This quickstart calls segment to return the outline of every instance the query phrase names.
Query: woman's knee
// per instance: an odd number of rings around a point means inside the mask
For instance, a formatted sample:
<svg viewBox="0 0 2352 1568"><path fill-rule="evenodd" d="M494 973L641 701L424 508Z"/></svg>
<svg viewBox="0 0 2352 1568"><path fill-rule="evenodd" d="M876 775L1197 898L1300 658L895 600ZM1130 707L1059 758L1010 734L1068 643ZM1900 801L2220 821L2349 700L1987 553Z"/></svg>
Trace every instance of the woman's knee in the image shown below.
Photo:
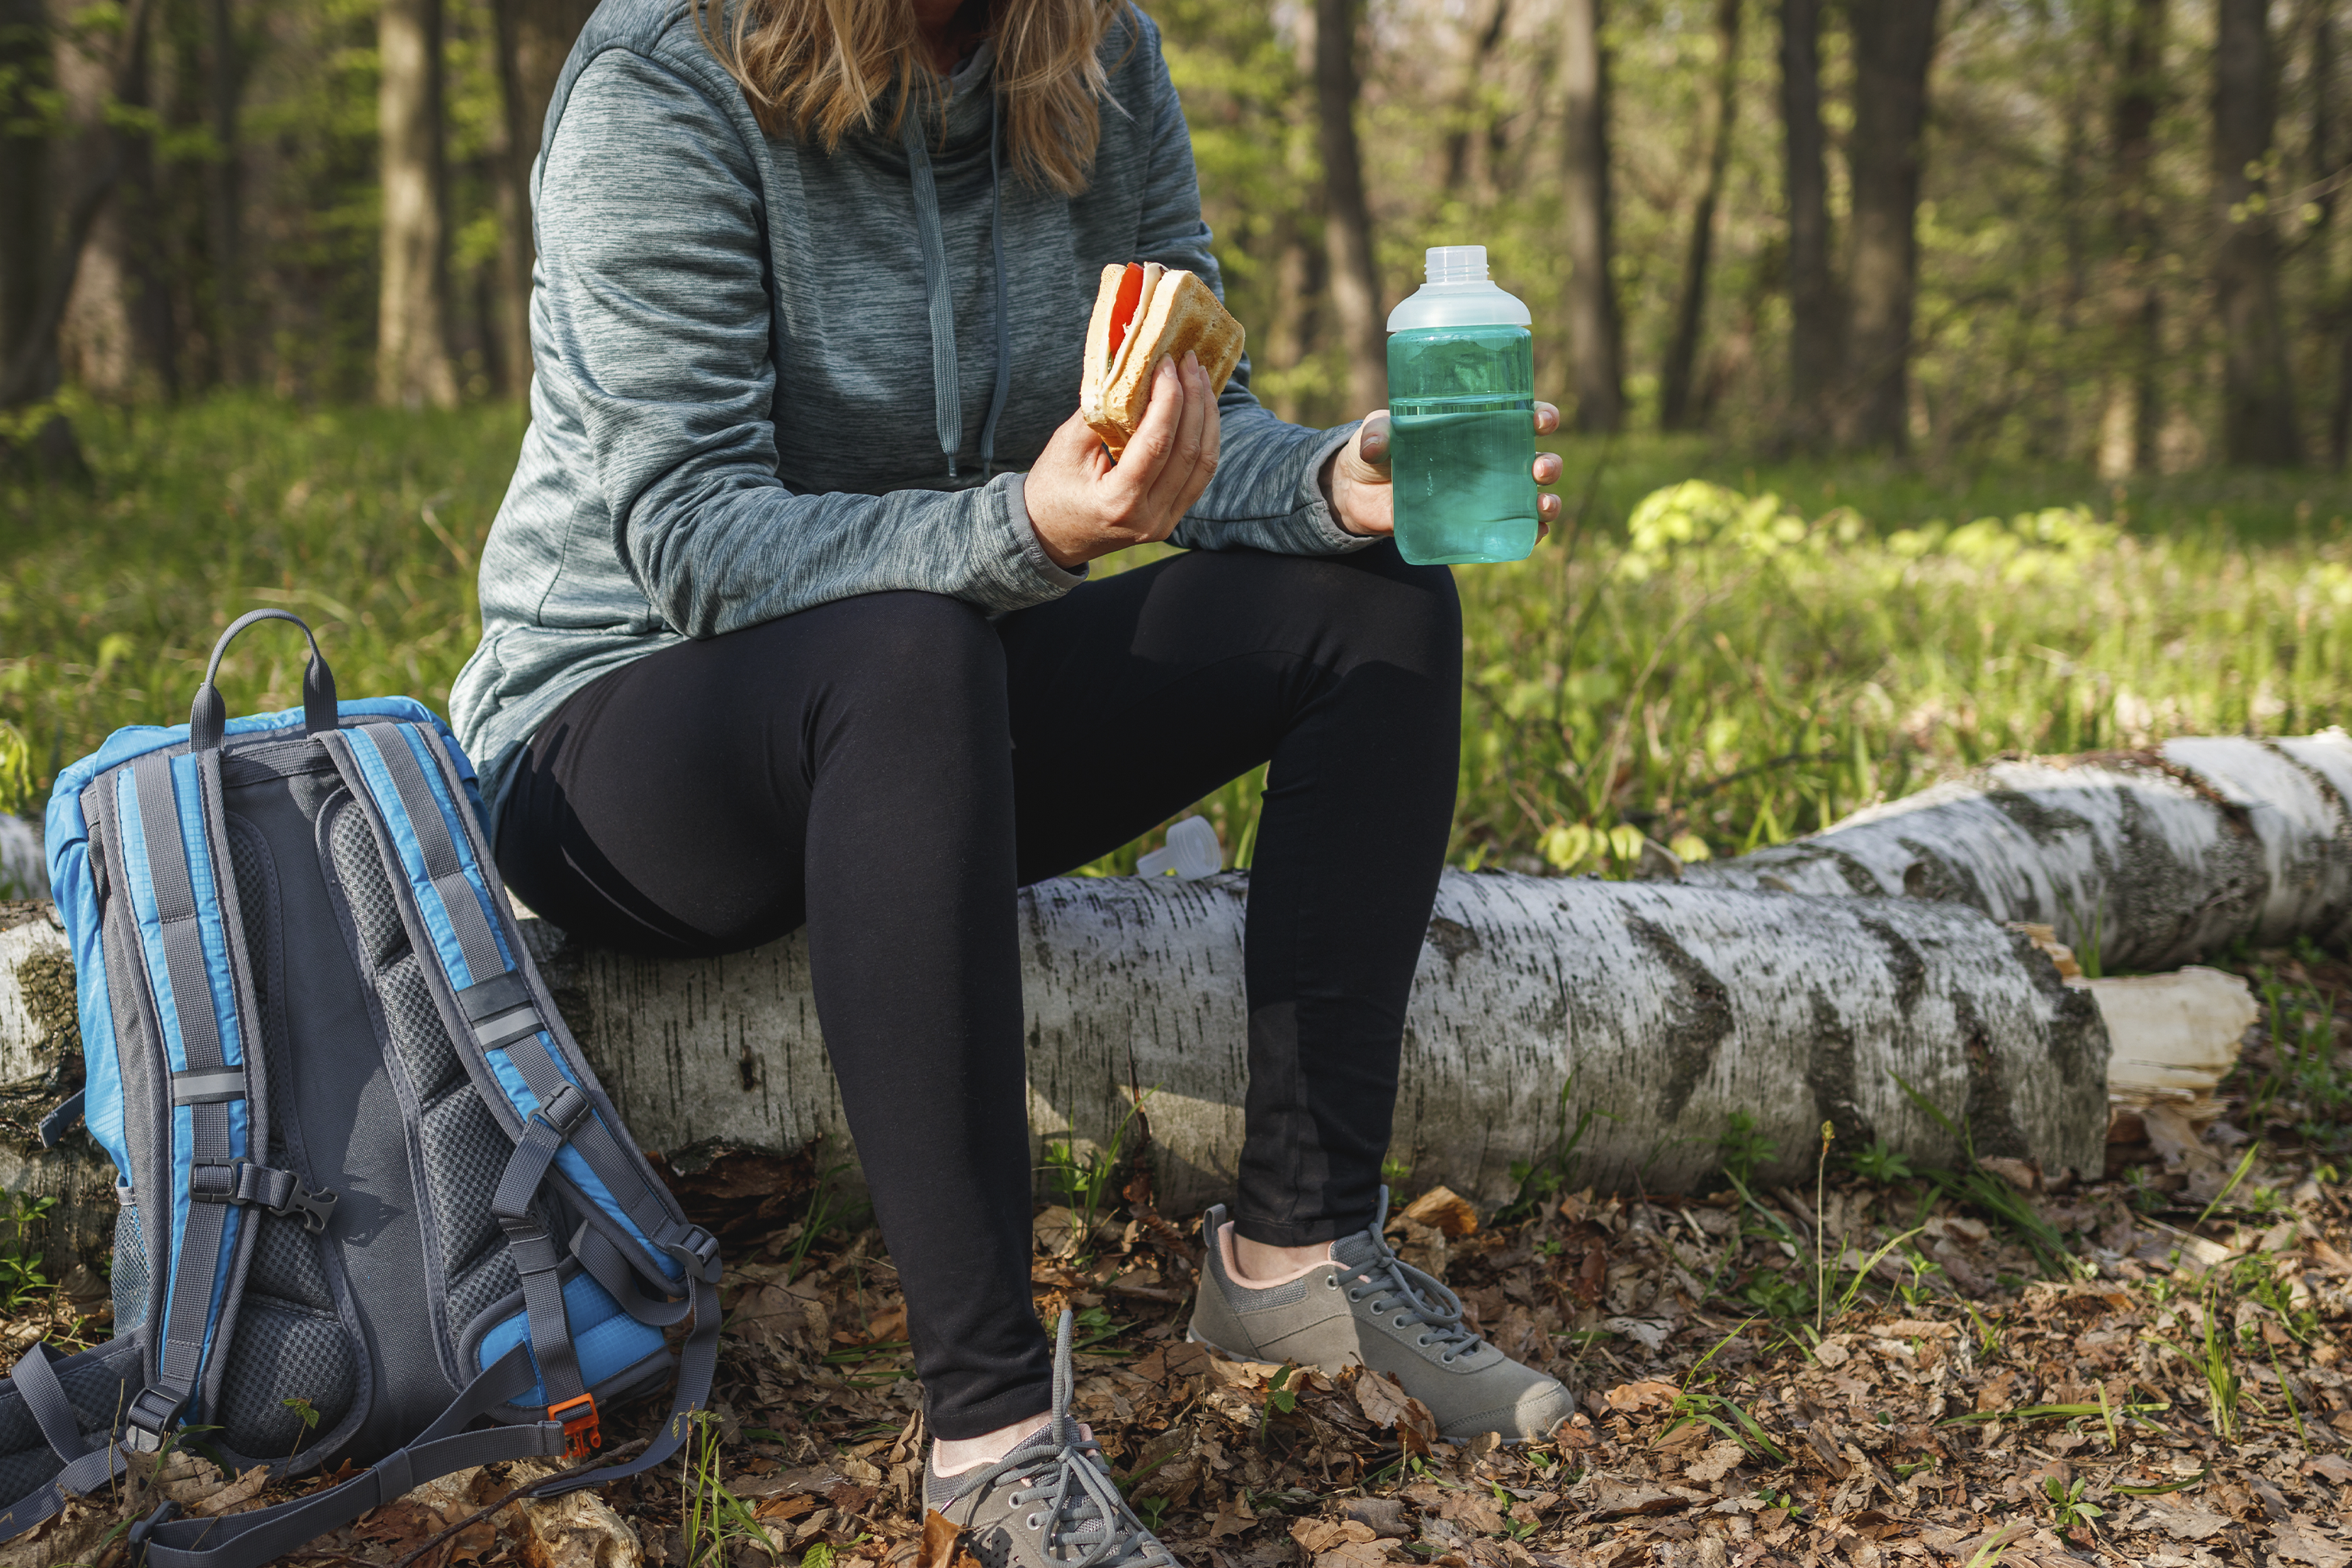
<svg viewBox="0 0 2352 1568"><path fill-rule="evenodd" d="M1351 668L1369 662L1402 667L1449 685L1458 684L1461 667L1462 610L1451 569L1439 565L1417 565L1404 561L1391 540L1361 551L1317 563L1329 569L1318 574L1318 591L1325 596L1329 634L1344 647L1344 663Z"/></svg>

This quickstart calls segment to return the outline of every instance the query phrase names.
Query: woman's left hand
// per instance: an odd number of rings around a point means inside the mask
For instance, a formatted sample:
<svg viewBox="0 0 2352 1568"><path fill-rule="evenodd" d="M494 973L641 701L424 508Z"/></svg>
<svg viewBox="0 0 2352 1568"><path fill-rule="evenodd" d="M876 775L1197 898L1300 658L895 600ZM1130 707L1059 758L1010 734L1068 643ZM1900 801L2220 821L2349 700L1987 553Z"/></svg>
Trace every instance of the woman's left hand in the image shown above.
<svg viewBox="0 0 2352 1568"><path fill-rule="evenodd" d="M1320 478L1322 489L1342 529L1360 535L1388 536L1393 532L1393 513L1389 447L1391 419L1385 409L1368 415L1348 445L1327 461ZM1535 458L1532 476L1539 486L1557 483L1564 468L1559 455L1544 451ZM1561 500L1555 494L1540 494L1537 500L1540 539L1560 514ZM1559 424L1559 409L1539 401L1535 405L1536 432L1540 437L1556 432Z"/></svg>

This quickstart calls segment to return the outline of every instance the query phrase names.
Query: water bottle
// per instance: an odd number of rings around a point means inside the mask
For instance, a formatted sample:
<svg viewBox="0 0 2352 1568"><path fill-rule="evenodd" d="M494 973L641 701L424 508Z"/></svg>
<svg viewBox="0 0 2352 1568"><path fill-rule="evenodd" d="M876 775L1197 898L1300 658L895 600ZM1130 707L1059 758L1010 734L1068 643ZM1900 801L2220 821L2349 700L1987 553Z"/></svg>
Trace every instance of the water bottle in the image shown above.
<svg viewBox="0 0 2352 1568"><path fill-rule="evenodd" d="M1389 316L1388 373L1395 536L1404 559L1419 564L1508 562L1527 558L1538 537L1538 493L1532 472L1535 451L1531 315L1525 304L1489 281L1483 245L1427 248L1424 284Z"/></svg>

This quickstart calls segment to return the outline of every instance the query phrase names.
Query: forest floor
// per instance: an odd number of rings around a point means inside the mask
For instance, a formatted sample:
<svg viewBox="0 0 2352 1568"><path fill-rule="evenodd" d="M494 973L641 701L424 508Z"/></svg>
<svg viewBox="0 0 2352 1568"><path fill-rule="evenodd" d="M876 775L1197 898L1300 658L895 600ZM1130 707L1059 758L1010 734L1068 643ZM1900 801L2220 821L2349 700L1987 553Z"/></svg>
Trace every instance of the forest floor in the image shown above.
<svg viewBox="0 0 2352 1568"><path fill-rule="evenodd" d="M1874 1149L1832 1157L1820 1182L1764 1191L1738 1178L1763 1152L1727 1145L1721 1190L1698 1197L1601 1197L1562 1187L1559 1163L1532 1172L1516 1216L1487 1225L1444 1190L1424 1194L1391 1226L1404 1256L1446 1277L1488 1338L1572 1383L1583 1409L1553 1442L1517 1447L1435 1442L1424 1411L1381 1378L1218 1362L1183 1338L1200 1242L1196 1221L1160 1215L1150 1197L1148 1143L1117 1173L1070 1172L1072 1196L1100 1210L1040 1209L1034 1271L1040 1315L1077 1314L1077 1405L1136 1506L1190 1568L1593 1568L2125 1563L2160 1568L2352 1563L2352 1189L2336 1164L2352 1108L2332 1045L2352 1020L2352 967L2308 952L2252 954L2242 966L2267 1004L2239 1072L2207 1106L2118 1117L2104 1180L2051 1190L2011 1162L1915 1173ZM713 1405L685 1464L556 1506L500 1503L526 1473L496 1467L420 1489L287 1563L704 1567L948 1568L915 1510L923 1437L900 1299L878 1237L810 1159L735 1153L673 1176L682 1200L728 1246L727 1325ZM167 1474L92 1504L0 1553L0 1566L121 1563L120 1531L164 1493L200 1511L232 1512L273 1497L186 1456ZM666 1405L655 1399L610 1415L614 1438L654 1429ZM49 1324L45 1311L8 1326L9 1350Z"/></svg>

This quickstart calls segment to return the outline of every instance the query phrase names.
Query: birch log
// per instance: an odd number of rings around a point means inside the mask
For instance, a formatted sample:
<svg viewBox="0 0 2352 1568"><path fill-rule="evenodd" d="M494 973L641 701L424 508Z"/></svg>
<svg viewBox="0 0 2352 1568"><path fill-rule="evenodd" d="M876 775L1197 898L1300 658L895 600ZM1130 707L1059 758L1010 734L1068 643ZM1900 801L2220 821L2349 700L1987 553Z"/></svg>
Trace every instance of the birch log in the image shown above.
<svg viewBox="0 0 2352 1568"><path fill-rule="evenodd" d="M1906 798L1862 811L1811 837L1685 870L1686 881L1711 887L1958 900L2007 921L2050 923L2066 943L2107 969L2167 969L2221 952L2242 937L2274 946L2304 935L2326 944L2343 941L2352 905L2352 737L2334 729L2299 738L2203 737L2177 739L2147 752L1996 763Z"/></svg>
<svg viewBox="0 0 2352 1568"><path fill-rule="evenodd" d="M1849 1149L1879 1138L1919 1163L1948 1163L1958 1153L1950 1137L1905 1095L1899 1078L1971 1131L1977 1150L2095 1173L2104 1149L2107 1038L2097 1007L2025 939L1957 904L1447 872L1420 960L1408 1017L1392 1152L1428 1182L1492 1203L1516 1191L1511 1167L1549 1149L1559 1127L1595 1113L1577 1152L1579 1182L1676 1191L1720 1166L1722 1138L1741 1112L1773 1147L1761 1174L1787 1178L1811 1168L1824 1121ZM1241 975L1244 875L1203 879L1065 879L1027 889L1022 906L1033 1132L1104 1145L1123 1118L1129 1081L1144 1089L1163 1196L1184 1205L1229 1192L1240 1146L1247 1037ZM791 1149L820 1137L845 1149L848 1133L824 1057L803 939L797 936L730 959L672 963L554 947L547 953L568 1017L640 1142L667 1149L709 1140Z"/></svg>

